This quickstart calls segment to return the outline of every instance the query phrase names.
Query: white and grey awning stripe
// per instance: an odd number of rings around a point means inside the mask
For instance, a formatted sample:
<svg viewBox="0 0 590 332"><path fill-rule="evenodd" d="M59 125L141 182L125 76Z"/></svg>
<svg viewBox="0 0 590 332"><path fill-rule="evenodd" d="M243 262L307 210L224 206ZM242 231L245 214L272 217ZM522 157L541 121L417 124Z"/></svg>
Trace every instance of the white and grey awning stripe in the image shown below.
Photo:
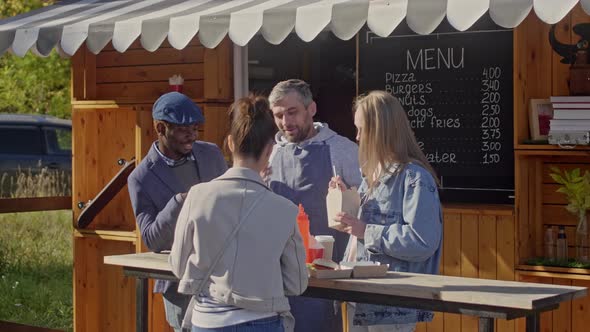
<svg viewBox="0 0 590 332"><path fill-rule="evenodd" d="M412 30L420 34L429 34L446 18L453 27L460 31L468 29L483 15L489 11L491 17L498 25L508 28L517 27L533 9L540 19L550 24L558 23L579 1L586 12L590 12L590 0L230 0L66 0L33 12L0 21L0 54L10 50L21 57L29 51L45 56L54 48L68 55L74 54L85 41L90 52L99 53L111 40L114 48L120 52L126 51L135 40L139 39L146 50L155 51L166 39L175 48L182 49L196 36L205 47L214 48L227 34L236 45L246 45L254 35L261 34L269 43L280 44L293 30L303 41L312 41L323 29L330 29L339 39L351 39L366 24L377 36L387 36L405 19Z"/></svg>

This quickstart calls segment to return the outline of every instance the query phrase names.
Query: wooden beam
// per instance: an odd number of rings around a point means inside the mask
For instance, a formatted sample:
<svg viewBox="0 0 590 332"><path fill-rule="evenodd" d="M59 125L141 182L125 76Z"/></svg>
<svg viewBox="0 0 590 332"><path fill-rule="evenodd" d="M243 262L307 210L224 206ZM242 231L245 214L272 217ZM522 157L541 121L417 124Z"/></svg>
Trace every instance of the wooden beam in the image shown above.
<svg viewBox="0 0 590 332"><path fill-rule="evenodd" d="M443 211L444 213L485 215L496 216L515 216L515 211L514 206L510 205L506 205L478 204L467 204L449 203L447 204L443 204Z"/></svg>
<svg viewBox="0 0 590 332"><path fill-rule="evenodd" d="M96 67L96 56L87 50L86 50L84 58L84 84L85 82L84 91L84 99L89 100L96 99L97 97Z"/></svg>
<svg viewBox="0 0 590 332"><path fill-rule="evenodd" d="M125 99L130 99L138 101L143 100L147 100L151 102L155 101L161 95L170 91L169 82L168 81L144 82L107 83L97 84L97 93L96 98L105 100L115 100L119 103ZM183 93L193 99L198 99L203 97L203 80L184 80Z"/></svg>
<svg viewBox="0 0 590 332"><path fill-rule="evenodd" d="M81 47L71 58L70 62L71 64L71 71L70 90L71 94L70 96L72 101L80 100L84 99L84 69L85 71L84 64L86 47Z"/></svg>
<svg viewBox="0 0 590 332"><path fill-rule="evenodd" d="M204 71L202 62L192 64L174 64L152 65L137 66L107 67L97 69L96 78L98 84L111 83L138 82L168 81L170 77L176 74L181 74L184 80L202 80L204 77L203 71Z"/></svg>
<svg viewBox="0 0 590 332"><path fill-rule="evenodd" d="M228 101L233 99L233 73L232 66L233 62L232 55L232 45L228 38L227 38L214 49L206 49L204 52L204 89L203 95L205 99L228 100ZM188 96L194 97L192 94Z"/></svg>
<svg viewBox="0 0 590 332"><path fill-rule="evenodd" d="M92 238L96 238L104 240L122 241L135 243L137 240L137 235L135 231L119 231L103 230L81 229L74 229L74 237L85 238L89 237Z"/></svg>
<svg viewBox="0 0 590 332"><path fill-rule="evenodd" d="M202 63L204 60L204 53L205 49L203 47L189 46L182 50L170 49L160 49L155 52L149 52L142 49L134 50L130 50L124 53L120 53L116 51L109 52L109 51L102 52L97 56L96 63L96 68L109 67L136 66L155 65Z"/></svg>
<svg viewBox="0 0 590 332"><path fill-rule="evenodd" d="M59 197L46 197L24 198L4 198L0 199L0 213L23 212L41 211L60 210L65 210L72 209L72 196L61 196Z"/></svg>
<svg viewBox="0 0 590 332"><path fill-rule="evenodd" d="M57 330L40 327L31 326L4 321L0 321L0 331L23 332L64 332L61 330Z"/></svg>

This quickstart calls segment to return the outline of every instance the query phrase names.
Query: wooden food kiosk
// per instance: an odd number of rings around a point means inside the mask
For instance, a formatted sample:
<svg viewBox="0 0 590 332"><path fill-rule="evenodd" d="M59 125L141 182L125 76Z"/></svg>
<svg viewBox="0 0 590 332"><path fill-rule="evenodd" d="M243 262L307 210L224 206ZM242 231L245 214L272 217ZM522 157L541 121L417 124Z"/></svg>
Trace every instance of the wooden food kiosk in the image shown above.
<svg viewBox="0 0 590 332"><path fill-rule="evenodd" d="M179 73L184 79L183 91L204 109L206 121L199 138L221 145L228 126L227 108L235 97L247 93L247 53L256 52L251 42L248 52L231 41L246 45L251 37L238 36L231 31L219 44L203 39L206 35L226 36L228 29L215 30L211 23L208 30L203 29L181 48L178 41L164 41L147 51L145 40L132 27L125 31L135 38L122 47L115 28L113 43L107 36L101 47L89 42L76 49L72 56L73 183L72 198L73 222L80 216L78 203L90 201L120 169L119 159L141 161L155 138L151 116L151 104L162 94L170 90L168 78ZM496 204L476 199L470 203L444 202L444 239L441 274L503 280L517 280L565 285L590 286L590 269L535 268L524 263L529 258L542 255L544 224L565 225L571 240L577 220L564 209L565 199L555 191L556 185L547 174L549 165L590 169L590 148L582 147L567 150L551 145L528 145L523 143L529 138L528 109L530 99L568 94L569 66L558 62L562 58L553 52L547 38L550 26L529 9L530 13L512 32L512 73L504 73L512 85L512 109L503 109L514 124L509 127L514 139L502 148L511 161L508 169L513 169L513 201ZM134 331L135 281L122 275L121 269L103 264L104 256L146 251L136 226L126 187L96 216L87 228L78 228L74 222L74 331ZM542 315L542 331L585 331L590 311L590 296L562 305L559 309ZM574 24L590 22L590 16L581 8L588 3L569 0L564 16L557 24L557 36L562 43L576 43L580 37L571 32ZM436 314L433 322L419 325L418 331L475 331L478 323L476 318L452 314ZM151 27L159 24L157 10L162 11L163 20L173 21L175 6L189 6L181 0L171 4L157 4L140 13L131 8L119 17L124 23L144 17ZM150 331L171 331L165 321L161 295L150 294L148 307ZM363 52L360 33L344 37L338 25L333 25L340 37L352 38L357 83L353 91L363 92ZM50 36L51 29L62 26L68 14L65 10L52 26L51 19L43 18L38 38ZM302 51L298 67L304 80L314 76L313 58ZM497 331L524 331L524 321L497 320ZM350 6L368 6L367 1L345 1L330 14L335 17ZM343 121L341 117L328 112L324 120L329 123ZM313 40L301 30L306 27L296 23L295 31L307 41ZM7 30L19 28L18 21L1 22ZM220 12L220 23L229 19L232 8ZM252 22L262 21L262 10L253 10ZM89 26L97 34L101 27L96 16ZM47 45L37 42L35 51L43 53ZM209 24L217 18L202 16L201 21ZM408 22L417 17L408 6ZM73 32L64 30L61 39L70 38ZM213 4L203 4L202 10L211 12ZM23 35L11 34L15 44ZM302 11L312 21L314 12ZM75 1L51 7L76 5ZM266 39L272 32L261 29ZM233 10L248 10L248 4ZM270 75L268 81L284 78ZM283 40L273 35L276 44ZM52 10L46 6L41 15ZM53 34L53 46L59 42ZM330 65L322 64L325 71Z"/></svg>

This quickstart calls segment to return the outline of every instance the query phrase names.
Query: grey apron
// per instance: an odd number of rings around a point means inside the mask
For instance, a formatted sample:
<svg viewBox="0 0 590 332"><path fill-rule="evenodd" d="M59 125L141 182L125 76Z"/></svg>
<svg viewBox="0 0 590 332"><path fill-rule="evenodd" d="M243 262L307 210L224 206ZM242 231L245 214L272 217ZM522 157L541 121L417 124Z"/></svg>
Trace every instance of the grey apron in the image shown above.
<svg viewBox="0 0 590 332"><path fill-rule="evenodd" d="M277 149L271 162L272 172L270 179L270 188L276 193L290 200L296 204L302 204L310 219L310 234L315 235L332 235L335 239L333 258L337 263L342 259L349 235L329 228L327 222L326 199L329 182L332 176L332 168L329 145L322 142L317 142L301 147L294 144L289 144ZM341 317L335 311L334 301L302 297L290 297L291 312L295 318L295 332L342 332L342 324Z"/></svg>

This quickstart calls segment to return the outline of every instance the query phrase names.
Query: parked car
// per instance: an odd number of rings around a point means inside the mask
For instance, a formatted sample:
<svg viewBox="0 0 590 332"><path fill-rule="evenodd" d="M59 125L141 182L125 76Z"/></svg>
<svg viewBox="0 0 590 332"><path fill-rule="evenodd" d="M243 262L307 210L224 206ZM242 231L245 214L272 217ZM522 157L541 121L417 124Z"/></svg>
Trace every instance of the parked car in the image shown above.
<svg viewBox="0 0 590 332"><path fill-rule="evenodd" d="M30 178L41 173L59 175L61 182L68 181L67 186L69 190L71 179L72 147L71 121L48 116L15 114L0 114L0 196L8 196L7 193L14 192L17 179L24 174ZM39 186L39 182L36 178L34 184L29 186ZM59 183L58 186L62 187L64 183Z"/></svg>

